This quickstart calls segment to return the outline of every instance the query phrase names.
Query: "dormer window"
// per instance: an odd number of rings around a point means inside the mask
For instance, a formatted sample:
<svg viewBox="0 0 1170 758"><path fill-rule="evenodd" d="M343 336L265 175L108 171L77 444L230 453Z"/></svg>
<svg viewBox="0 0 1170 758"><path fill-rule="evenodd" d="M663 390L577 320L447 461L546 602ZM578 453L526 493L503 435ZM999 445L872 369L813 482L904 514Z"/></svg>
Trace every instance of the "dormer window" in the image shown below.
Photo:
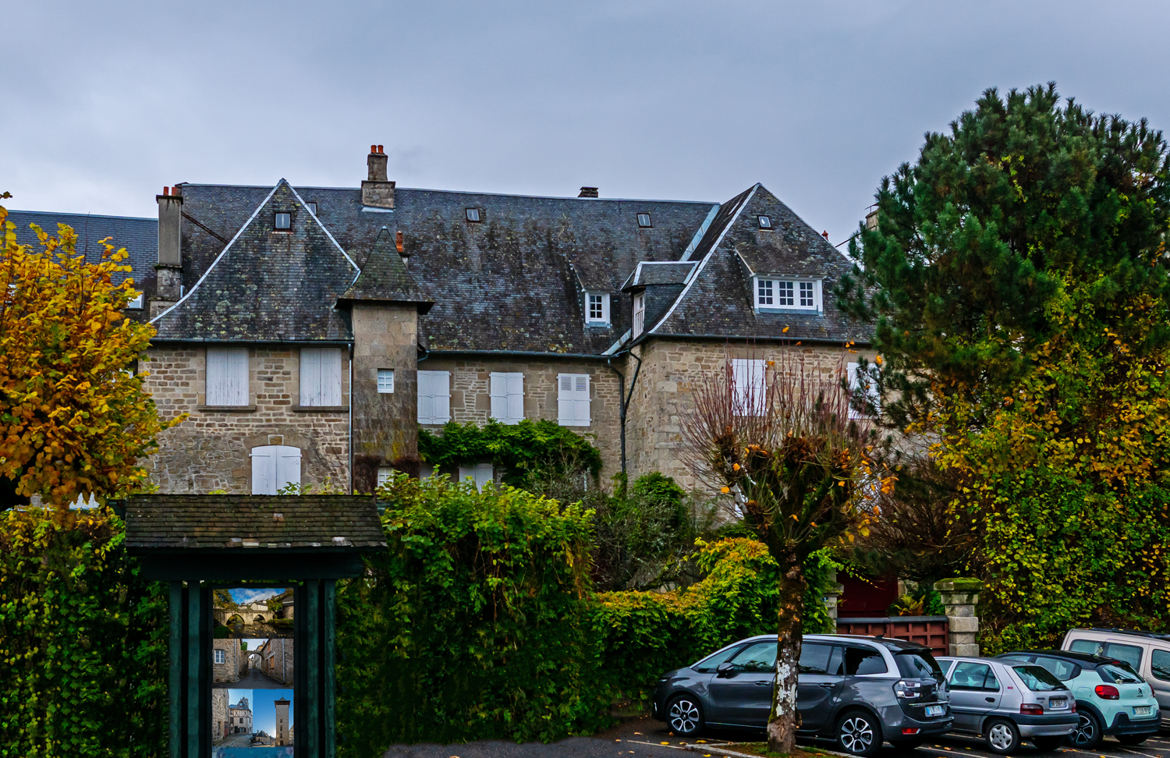
<svg viewBox="0 0 1170 758"><path fill-rule="evenodd" d="M644 292L639 292L633 295L633 313L632 336L637 337L644 329L645 307Z"/></svg>
<svg viewBox="0 0 1170 758"><path fill-rule="evenodd" d="M477 223L482 221L481 213L479 208L467 208L465 211L465 217L468 222Z"/></svg>
<svg viewBox="0 0 1170 758"><path fill-rule="evenodd" d="M651 215L648 213L637 213L636 217L639 228L651 228L652 224Z"/></svg>
<svg viewBox="0 0 1170 758"><path fill-rule="evenodd" d="M610 322L610 294L587 292L585 296L585 321L586 325L608 326Z"/></svg>
<svg viewBox="0 0 1170 758"><path fill-rule="evenodd" d="M274 230L287 231L291 229L291 213L287 212L276 212L274 216Z"/></svg>
<svg viewBox="0 0 1170 758"><path fill-rule="evenodd" d="M767 215L758 215L758 225L759 229L764 230L771 230L773 229L771 217Z"/></svg>
<svg viewBox="0 0 1170 758"><path fill-rule="evenodd" d="M822 289L820 280L804 280L769 278L758 277L755 282L755 306L757 310L785 310L820 311L822 304Z"/></svg>

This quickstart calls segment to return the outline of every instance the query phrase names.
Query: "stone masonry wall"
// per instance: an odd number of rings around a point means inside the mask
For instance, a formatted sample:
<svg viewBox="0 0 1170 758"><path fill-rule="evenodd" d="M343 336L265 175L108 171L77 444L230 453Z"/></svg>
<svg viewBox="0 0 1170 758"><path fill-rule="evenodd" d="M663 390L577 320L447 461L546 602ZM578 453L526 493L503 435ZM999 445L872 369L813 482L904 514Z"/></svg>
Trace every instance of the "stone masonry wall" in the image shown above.
<svg viewBox="0 0 1170 758"><path fill-rule="evenodd" d="M617 374L600 361L493 357L446 357L434 353L430 358L418 364L420 370L446 370L451 372L451 419L459 423L474 422L481 425L488 421L491 409L490 376L491 372L519 372L524 374L524 404L525 418L558 420L558 374L567 373L590 375L590 427L568 427L588 438L600 449L603 462L601 484L608 487L608 479L620 470L620 384ZM442 427L428 426L433 431Z"/></svg>
<svg viewBox="0 0 1170 758"><path fill-rule="evenodd" d="M152 480L162 493L203 493L220 490L233 494L251 494L251 448L266 445L286 445L301 449L301 484L318 485L329 483L344 489L349 483L348 413L344 408L299 410L299 347L249 347L249 405L238 410L205 410L205 349L201 346L155 345L148 352L146 389L152 394L161 418L168 419L185 412L189 418L158 436L159 449L147 462ZM347 350L342 348L342 406L348 406L349 371Z"/></svg>
<svg viewBox="0 0 1170 758"><path fill-rule="evenodd" d="M394 465L411 474L417 474L417 358L418 348L417 311L415 306L370 305L358 303L352 309L352 326L355 339L354 356L354 391L353 414L355 486L358 491L372 491L376 484L376 471L379 466ZM378 393L377 376L380 369L394 370L393 393Z"/></svg>
<svg viewBox="0 0 1170 758"><path fill-rule="evenodd" d="M803 358L805 369L831 379L837 371L845 372L845 364L855 361L859 352L872 359L873 351L856 351L834 346L786 346L770 344L734 344L673 340L658 338L634 348L643 362L634 390L627 423L628 464L631 479L651 471L659 471L674 478L687 490L699 487L701 483L689 467L683 447L682 432L687 416L693 410L693 389L705 377L723 370L728 360L737 358L775 360L782 351L796 351ZM631 358L625 371L631 377L636 362Z"/></svg>

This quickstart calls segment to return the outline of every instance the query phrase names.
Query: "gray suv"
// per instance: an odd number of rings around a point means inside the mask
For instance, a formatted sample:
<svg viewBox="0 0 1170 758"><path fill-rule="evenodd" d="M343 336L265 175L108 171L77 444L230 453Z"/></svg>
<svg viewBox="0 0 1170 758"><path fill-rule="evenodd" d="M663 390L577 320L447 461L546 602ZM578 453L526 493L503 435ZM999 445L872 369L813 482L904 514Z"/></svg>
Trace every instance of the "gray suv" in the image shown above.
<svg viewBox="0 0 1170 758"><path fill-rule="evenodd" d="M972 657L939 657L938 662L946 673L955 730L981 735L994 753L1007 754L1015 752L1023 740L1032 741L1040 751L1054 751L1075 731L1078 721L1074 695L1060 680L1039 665Z"/></svg>
<svg viewBox="0 0 1170 758"><path fill-rule="evenodd" d="M844 752L866 756L875 754L885 740L902 747L913 747L930 736L951 730L952 718L942 673L927 647L897 639L844 635L804 635L799 663L798 708L801 719L800 734L834 740ZM776 635L762 635L735 642L689 666L665 673L658 682L653 695L653 715L681 736L691 736L709 725L762 728L767 724L776 660Z"/></svg>

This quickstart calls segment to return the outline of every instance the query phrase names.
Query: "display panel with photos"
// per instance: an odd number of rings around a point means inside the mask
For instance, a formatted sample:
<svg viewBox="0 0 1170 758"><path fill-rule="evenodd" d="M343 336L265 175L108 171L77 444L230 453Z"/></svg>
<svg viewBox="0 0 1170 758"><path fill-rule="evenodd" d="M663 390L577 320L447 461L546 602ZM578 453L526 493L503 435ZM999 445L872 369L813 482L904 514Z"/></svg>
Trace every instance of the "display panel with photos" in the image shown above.
<svg viewBox="0 0 1170 758"><path fill-rule="evenodd" d="M292 758L294 741L295 609L293 588L265 587L214 588L211 595L214 621L211 657L211 699L212 758L261 757Z"/></svg>

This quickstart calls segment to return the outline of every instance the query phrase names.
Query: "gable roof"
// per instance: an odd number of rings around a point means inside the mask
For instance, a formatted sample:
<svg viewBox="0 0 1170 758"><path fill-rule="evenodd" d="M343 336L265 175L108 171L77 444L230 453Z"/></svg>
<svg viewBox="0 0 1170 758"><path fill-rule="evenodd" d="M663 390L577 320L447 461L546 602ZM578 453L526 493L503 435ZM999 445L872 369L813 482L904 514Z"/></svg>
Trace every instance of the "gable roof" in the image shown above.
<svg viewBox="0 0 1170 758"><path fill-rule="evenodd" d="M638 263L634 271L621 286L622 292L647 286L677 284L684 284L696 265L696 261L661 262L651 261L643 261Z"/></svg>
<svg viewBox="0 0 1170 758"><path fill-rule="evenodd" d="M354 302L416 304L420 313L427 313L433 304L409 273L388 228L383 226L376 239L371 252L366 257L360 273L353 283L339 299L340 304Z"/></svg>
<svg viewBox="0 0 1170 758"><path fill-rule="evenodd" d="M284 178L280 180L260 203L185 295L175 304L151 320L158 332L156 341L270 342L275 341L346 341L350 338L348 323L333 307L338 297L352 284L359 268ZM291 214L291 228L287 231L274 230L274 215L279 212Z"/></svg>

